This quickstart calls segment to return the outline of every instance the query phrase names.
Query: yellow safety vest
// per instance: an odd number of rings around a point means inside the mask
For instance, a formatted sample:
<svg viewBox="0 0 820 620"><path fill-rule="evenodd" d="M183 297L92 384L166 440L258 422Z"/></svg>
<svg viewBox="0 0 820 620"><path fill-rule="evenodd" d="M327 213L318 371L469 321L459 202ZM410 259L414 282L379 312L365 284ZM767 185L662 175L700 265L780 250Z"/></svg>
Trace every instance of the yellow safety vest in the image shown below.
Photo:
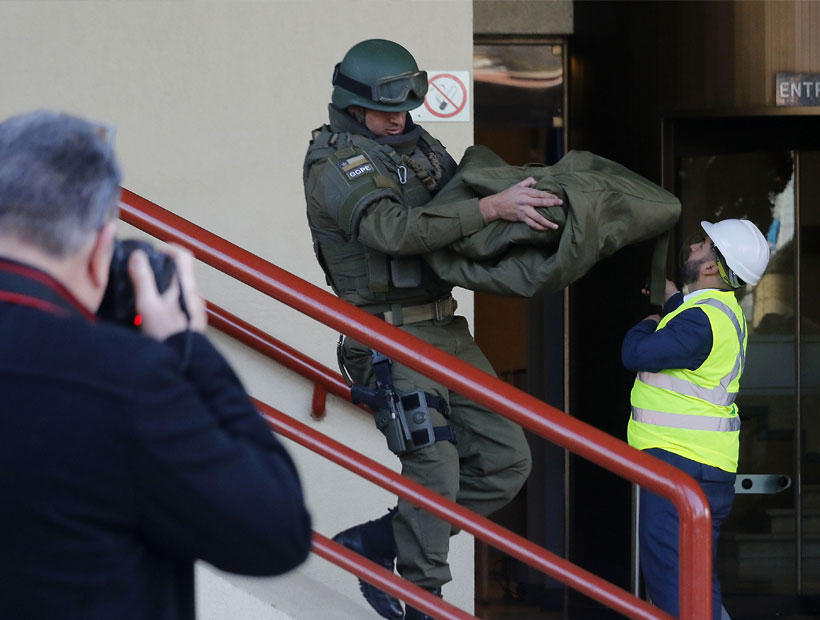
<svg viewBox="0 0 820 620"><path fill-rule="evenodd" d="M699 462L731 472L737 472L740 422L735 401L744 364L747 339L746 321L732 291L706 290L691 297L661 320L657 329L663 329L670 320L685 310L694 307L704 311L711 325L713 340L712 349L703 364L695 370L681 369L662 370L656 373L644 371L638 373L631 394L632 415L628 427L628 443L637 449L659 448Z"/></svg>

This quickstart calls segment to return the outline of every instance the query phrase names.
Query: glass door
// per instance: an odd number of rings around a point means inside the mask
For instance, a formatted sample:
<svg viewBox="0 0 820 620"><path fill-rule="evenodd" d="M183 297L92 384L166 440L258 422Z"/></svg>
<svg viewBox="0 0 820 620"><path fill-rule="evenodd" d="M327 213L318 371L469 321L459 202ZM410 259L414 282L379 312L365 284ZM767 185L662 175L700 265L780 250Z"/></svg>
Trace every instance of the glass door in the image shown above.
<svg viewBox="0 0 820 620"><path fill-rule="evenodd" d="M798 219L796 280L798 284L796 313L799 318L797 325L798 356L797 361L798 426L802 444L798 453L801 470L799 485L798 519L795 528L799 543L797 549L799 560L797 567L798 593L802 596L804 612L816 614L820 613L820 492L820 286L817 281L820 270L820 170L820 150L800 150L798 154L797 193Z"/></svg>
<svg viewBox="0 0 820 620"><path fill-rule="evenodd" d="M693 127L682 136L680 124L675 129L675 190L684 207L677 232L678 242L697 230L702 219L712 222L727 218L749 218L766 235L772 254L768 269L757 286L740 289L737 295L750 327L747 359L737 402L742 423L736 500L729 518L724 522L718 552L718 566L726 608L734 620L816 613L820 582L820 404L818 400L820 350L820 300L817 293L820 270L820 146L808 144L793 118L779 123L746 125L736 118L713 132ZM748 134L757 130L756 140Z"/></svg>

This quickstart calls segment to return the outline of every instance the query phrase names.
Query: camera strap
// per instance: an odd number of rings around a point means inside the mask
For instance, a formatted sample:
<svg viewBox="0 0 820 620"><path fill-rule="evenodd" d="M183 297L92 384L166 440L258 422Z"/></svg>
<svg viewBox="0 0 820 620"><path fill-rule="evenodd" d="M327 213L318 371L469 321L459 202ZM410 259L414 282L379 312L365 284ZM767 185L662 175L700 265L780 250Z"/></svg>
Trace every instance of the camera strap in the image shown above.
<svg viewBox="0 0 820 620"><path fill-rule="evenodd" d="M10 303L34 308L60 316L80 315L93 322L97 318L83 305L60 283L47 273L36 268L7 258L0 258L0 302Z"/></svg>

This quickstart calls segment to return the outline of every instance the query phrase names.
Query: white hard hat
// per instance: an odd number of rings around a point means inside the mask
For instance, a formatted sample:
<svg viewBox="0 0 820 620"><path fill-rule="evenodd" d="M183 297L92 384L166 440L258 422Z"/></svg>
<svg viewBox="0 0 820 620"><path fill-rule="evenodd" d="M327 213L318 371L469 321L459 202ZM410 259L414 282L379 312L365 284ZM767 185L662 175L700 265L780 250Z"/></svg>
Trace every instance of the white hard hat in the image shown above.
<svg viewBox="0 0 820 620"><path fill-rule="evenodd" d="M706 221L701 222L702 227L725 260L728 267L733 271L745 282L753 285L757 284L766 269L770 256L769 245L761 232L751 221L744 219L727 219L713 224Z"/></svg>

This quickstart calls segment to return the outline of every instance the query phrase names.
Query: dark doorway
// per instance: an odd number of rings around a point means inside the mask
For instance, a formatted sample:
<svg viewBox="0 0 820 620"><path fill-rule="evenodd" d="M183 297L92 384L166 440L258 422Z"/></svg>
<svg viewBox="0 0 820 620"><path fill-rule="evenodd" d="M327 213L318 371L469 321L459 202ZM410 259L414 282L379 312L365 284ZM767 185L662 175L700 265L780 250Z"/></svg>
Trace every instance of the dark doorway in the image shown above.
<svg viewBox="0 0 820 620"><path fill-rule="evenodd" d="M731 217L752 219L767 236L774 254L762 282L739 295L750 327L747 361L738 402L742 421L739 479L754 475L752 489L739 489L731 515L723 525L718 564L726 607L733 620L816 617L820 614L820 402L817 377L820 366L820 303L817 283L820 265L820 116L782 116L677 118L664 121L664 175L667 188L681 198L683 208L674 249L704 220L713 221ZM570 413L618 437L625 438L633 376L620 365L620 348L623 335L635 323L654 310L638 292L646 281L652 247L633 246L603 261L570 288ZM570 458L569 558L624 588L631 589L631 485L582 459ZM621 617L576 594L569 593L569 618L614 618ZM675 258L670 251L670 275L675 274Z"/></svg>
<svg viewBox="0 0 820 620"><path fill-rule="evenodd" d="M475 143L489 147L511 165L531 163L553 164L564 154L565 42L558 40L486 40L477 41L474 49ZM507 298L475 293L475 338L502 379L559 408L564 408L564 295L563 291L529 299ZM476 616L487 619L504 618L545 619L563 616L564 590L562 585L476 540ZM530 434L529 440L534 462L532 475L519 496L491 518L505 527L558 554L564 554L565 527L564 500L564 452L541 438Z"/></svg>

